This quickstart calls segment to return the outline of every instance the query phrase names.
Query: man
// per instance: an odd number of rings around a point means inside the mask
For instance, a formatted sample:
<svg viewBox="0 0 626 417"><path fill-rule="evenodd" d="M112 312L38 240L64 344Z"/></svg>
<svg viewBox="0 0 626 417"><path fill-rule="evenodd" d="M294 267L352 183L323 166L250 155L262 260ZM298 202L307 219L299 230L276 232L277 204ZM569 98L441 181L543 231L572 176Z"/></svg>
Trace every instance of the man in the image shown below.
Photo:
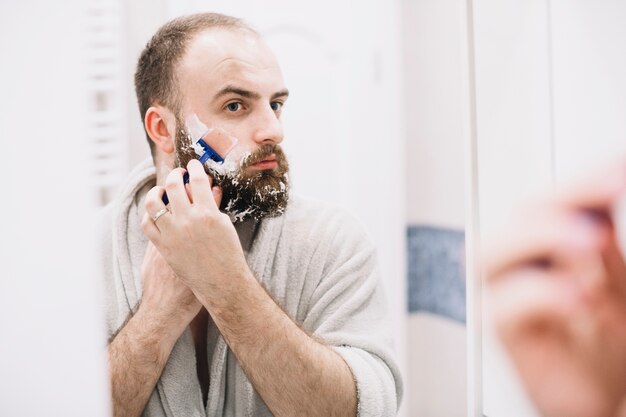
<svg viewBox="0 0 626 417"><path fill-rule="evenodd" d="M355 222L342 212L288 195L287 161L280 147L283 137L280 115L288 95L276 59L258 34L236 18L215 14L199 14L174 20L159 29L140 56L135 81L139 105L154 160L135 169L117 200L104 214L113 222L113 232L104 235L108 325L110 336L109 355L114 416L395 416L401 395L401 380L393 357L385 302L372 246ZM188 120L195 117L212 130L209 135L223 135L236 138L244 156L236 160L235 169L197 161ZM190 183L183 181L186 169ZM162 202L165 192L170 204Z"/></svg>
<svg viewBox="0 0 626 417"><path fill-rule="evenodd" d="M492 316L530 397L543 417L609 417L626 416L626 266L617 241L615 210L626 191L626 160L615 166L554 196L542 199L521 214L511 229L484 254L485 270L489 281Z"/></svg>

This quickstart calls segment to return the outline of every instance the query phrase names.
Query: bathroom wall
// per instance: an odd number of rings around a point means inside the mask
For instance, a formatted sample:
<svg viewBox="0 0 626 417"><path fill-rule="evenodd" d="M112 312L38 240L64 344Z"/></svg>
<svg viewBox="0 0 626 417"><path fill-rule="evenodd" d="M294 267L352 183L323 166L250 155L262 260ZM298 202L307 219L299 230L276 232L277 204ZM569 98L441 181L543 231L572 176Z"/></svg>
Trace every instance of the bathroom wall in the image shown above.
<svg viewBox="0 0 626 417"><path fill-rule="evenodd" d="M98 201L97 186L99 180L92 168L94 164L91 121L94 116L88 65L91 55L85 40L90 39L93 15L98 13L91 2L68 0L61 6L56 2L34 0L19 2L0 2L0 55L2 59L0 114L0 141L3 157L0 170L3 180L0 214L0 366L0 416L21 417L37 416L106 417L110 412L105 360L104 320L99 306L100 278L96 264L96 247L93 223Z"/></svg>
<svg viewBox="0 0 626 417"><path fill-rule="evenodd" d="M407 398L411 416L438 417L454 417L466 415L466 355L464 247L464 225L465 211L464 188L464 148L463 137L464 107L463 72L463 43L465 39L462 22L463 1L459 0L403 0L404 68L406 129L407 203L408 309L409 313L408 338L408 376L412 392Z"/></svg>

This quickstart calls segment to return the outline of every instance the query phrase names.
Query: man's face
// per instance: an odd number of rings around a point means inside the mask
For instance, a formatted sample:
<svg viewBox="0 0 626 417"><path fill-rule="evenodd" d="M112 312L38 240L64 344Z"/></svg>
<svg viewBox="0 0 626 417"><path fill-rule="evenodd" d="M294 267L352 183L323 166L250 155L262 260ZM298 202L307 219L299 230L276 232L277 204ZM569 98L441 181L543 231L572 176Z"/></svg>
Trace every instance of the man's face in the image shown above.
<svg viewBox="0 0 626 417"><path fill-rule="evenodd" d="M273 54L260 38L247 32L222 30L210 30L199 34L189 44L188 49L179 66L177 73L182 99L182 108L177 117L176 150L179 164L184 167L191 158L196 157L189 145L191 141L182 121L194 112L204 124L211 128L218 128L237 138L239 145L245 156L242 161L235 161L237 169L234 173L224 174L212 169L208 163L204 168L222 188L223 196L221 208L229 214L234 221L283 214L288 199L287 160L279 145L284 140L280 115L288 94L283 82L281 71Z"/></svg>

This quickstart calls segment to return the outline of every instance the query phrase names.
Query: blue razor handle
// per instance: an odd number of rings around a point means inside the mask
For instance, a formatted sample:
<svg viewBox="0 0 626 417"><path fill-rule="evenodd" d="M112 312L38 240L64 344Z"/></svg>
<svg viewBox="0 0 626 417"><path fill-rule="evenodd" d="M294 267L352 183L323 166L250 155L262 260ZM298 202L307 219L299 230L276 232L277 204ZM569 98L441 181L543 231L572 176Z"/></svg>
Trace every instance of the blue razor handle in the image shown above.
<svg viewBox="0 0 626 417"><path fill-rule="evenodd" d="M210 159L220 164L224 162L224 159L212 148L202 139L198 139L197 143L201 145L205 151L203 155L198 160L203 164ZM162 201L166 206L170 203L166 193L164 193L162 197ZM183 181L186 185L189 181L189 175L186 170L183 176Z"/></svg>

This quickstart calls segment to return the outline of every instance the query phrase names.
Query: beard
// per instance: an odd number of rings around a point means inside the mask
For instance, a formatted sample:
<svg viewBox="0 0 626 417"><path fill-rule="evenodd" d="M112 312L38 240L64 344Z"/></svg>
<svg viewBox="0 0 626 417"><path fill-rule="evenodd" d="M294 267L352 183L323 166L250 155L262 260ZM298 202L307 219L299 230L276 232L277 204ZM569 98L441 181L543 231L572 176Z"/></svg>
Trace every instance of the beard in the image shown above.
<svg viewBox="0 0 626 417"><path fill-rule="evenodd" d="M274 217L282 215L286 210L289 194L288 167L288 161L281 147L276 144L263 144L252 152L248 152L242 156L240 161L225 161L223 165L210 160L204 164L205 172L213 178L212 186L219 186L222 191L220 210L228 214L234 224L249 219L259 220L266 217ZM185 168L189 160L198 158L192 146L193 140L181 119L177 117L176 140L176 160L177 166ZM278 167L273 169L259 170L250 170L249 167L270 157L273 153Z"/></svg>

